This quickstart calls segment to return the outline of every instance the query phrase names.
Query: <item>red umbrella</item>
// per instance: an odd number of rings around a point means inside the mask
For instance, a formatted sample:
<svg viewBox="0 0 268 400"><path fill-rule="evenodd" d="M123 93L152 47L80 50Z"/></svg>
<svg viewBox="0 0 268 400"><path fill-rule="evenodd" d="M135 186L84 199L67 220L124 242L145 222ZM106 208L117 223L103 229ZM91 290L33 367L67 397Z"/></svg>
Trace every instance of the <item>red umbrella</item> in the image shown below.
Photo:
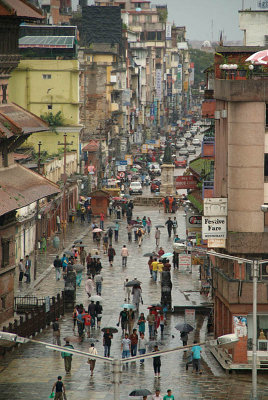
<svg viewBox="0 0 268 400"><path fill-rule="evenodd" d="M268 65L268 50L264 50L257 52L253 54L244 61L248 62L251 62L252 64L259 65Z"/></svg>

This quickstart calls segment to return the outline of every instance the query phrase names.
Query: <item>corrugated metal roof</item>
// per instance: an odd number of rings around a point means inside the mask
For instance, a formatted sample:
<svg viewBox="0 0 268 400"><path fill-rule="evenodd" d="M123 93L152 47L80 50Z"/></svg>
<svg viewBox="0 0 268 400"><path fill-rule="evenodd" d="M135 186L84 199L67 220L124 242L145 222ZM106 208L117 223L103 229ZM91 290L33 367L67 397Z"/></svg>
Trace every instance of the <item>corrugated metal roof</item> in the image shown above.
<svg viewBox="0 0 268 400"><path fill-rule="evenodd" d="M14 164L9 167L0 169L0 216L12 211L26 206L34 202L39 199L55 194L60 192L59 186L38 174L18 164Z"/></svg>
<svg viewBox="0 0 268 400"><path fill-rule="evenodd" d="M74 36L25 36L19 39L19 48L73 48L74 46Z"/></svg>
<svg viewBox="0 0 268 400"><path fill-rule="evenodd" d="M3 7L9 11L14 15L22 18L23 19L40 19L38 20L46 18L42 15L42 11L38 9L38 8L24 0L0 0L0 2L3 6Z"/></svg>
<svg viewBox="0 0 268 400"><path fill-rule="evenodd" d="M49 130L47 123L35 115L14 103L9 103L5 104L0 104L0 138L8 138L13 136L17 136L41 131L45 131Z"/></svg>

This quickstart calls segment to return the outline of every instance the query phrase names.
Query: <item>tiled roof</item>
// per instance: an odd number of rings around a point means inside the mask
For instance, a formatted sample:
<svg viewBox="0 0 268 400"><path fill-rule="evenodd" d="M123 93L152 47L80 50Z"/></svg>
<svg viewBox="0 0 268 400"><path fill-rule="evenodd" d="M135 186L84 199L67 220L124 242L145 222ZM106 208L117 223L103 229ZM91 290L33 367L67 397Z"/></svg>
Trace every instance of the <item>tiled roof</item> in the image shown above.
<svg viewBox="0 0 268 400"><path fill-rule="evenodd" d="M39 199L55 194L60 192L59 186L38 174L16 163L8 167L0 169L0 215L3 215L9 212L26 206L34 202Z"/></svg>
<svg viewBox="0 0 268 400"><path fill-rule="evenodd" d="M25 0L0 0L0 4L2 5L3 9L7 9L7 15L13 15L19 17L20 17L25 20L31 19L30 20L42 19L46 18L42 15L42 11L37 8L33 5L29 3Z"/></svg>
<svg viewBox="0 0 268 400"><path fill-rule="evenodd" d="M21 107L13 103L9 103L5 104L0 104L0 138L9 138L13 136L17 136L41 131L45 131L49 129L47 123L35 115Z"/></svg>
<svg viewBox="0 0 268 400"><path fill-rule="evenodd" d="M98 151L99 147L99 141L95 140L91 140L87 145L83 147L82 151L87 152L85 151L90 152L94 152Z"/></svg>

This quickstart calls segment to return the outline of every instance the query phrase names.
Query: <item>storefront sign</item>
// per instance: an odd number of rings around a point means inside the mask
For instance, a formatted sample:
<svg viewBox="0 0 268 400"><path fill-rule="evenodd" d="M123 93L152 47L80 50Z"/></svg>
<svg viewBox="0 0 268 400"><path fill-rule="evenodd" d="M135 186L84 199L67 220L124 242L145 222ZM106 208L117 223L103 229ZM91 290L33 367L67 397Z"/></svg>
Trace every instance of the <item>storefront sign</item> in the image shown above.
<svg viewBox="0 0 268 400"><path fill-rule="evenodd" d="M133 160L132 155L126 154L125 157L126 162L127 160L127 165L133 165Z"/></svg>
<svg viewBox="0 0 268 400"><path fill-rule="evenodd" d="M167 96L170 96L171 98L172 94L172 74L168 74L166 75L167 79L166 82L167 92Z"/></svg>
<svg viewBox="0 0 268 400"><path fill-rule="evenodd" d="M162 70L158 68L157 70L156 68L156 96L159 101L163 100L162 99Z"/></svg>
<svg viewBox="0 0 268 400"><path fill-rule="evenodd" d="M212 217L215 216L227 216L227 198L205 198L204 201L204 216Z"/></svg>
<svg viewBox="0 0 268 400"><path fill-rule="evenodd" d="M207 247L210 248L225 248L226 246L226 240L224 239L208 239L207 243Z"/></svg>
<svg viewBox="0 0 268 400"><path fill-rule="evenodd" d="M191 267L191 255L183 254L179 254L179 265L180 269L181 267L186 269L190 269Z"/></svg>
<svg viewBox="0 0 268 400"><path fill-rule="evenodd" d="M196 189L197 185L197 181L195 177L191 175L186 175L184 176L178 176L175 181L176 189Z"/></svg>
<svg viewBox="0 0 268 400"><path fill-rule="evenodd" d="M166 39L169 40L172 38L171 32L172 30L172 24L169 22L167 22L166 25Z"/></svg>
<svg viewBox="0 0 268 400"><path fill-rule="evenodd" d="M226 239L226 217L202 217L202 239Z"/></svg>
<svg viewBox="0 0 268 400"><path fill-rule="evenodd" d="M148 150L148 145L147 144L143 144L141 147L141 151L143 154L147 154Z"/></svg>

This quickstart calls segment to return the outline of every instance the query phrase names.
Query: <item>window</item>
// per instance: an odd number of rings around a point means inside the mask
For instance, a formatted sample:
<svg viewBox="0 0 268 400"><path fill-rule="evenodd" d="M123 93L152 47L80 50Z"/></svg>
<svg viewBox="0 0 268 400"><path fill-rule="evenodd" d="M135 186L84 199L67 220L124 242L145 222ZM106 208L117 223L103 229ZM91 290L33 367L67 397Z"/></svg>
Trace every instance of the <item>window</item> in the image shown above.
<svg viewBox="0 0 268 400"><path fill-rule="evenodd" d="M162 40L162 32L157 32L157 39L155 40Z"/></svg>
<svg viewBox="0 0 268 400"><path fill-rule="evenodd" d="M264 176L267 177L268 177L268 154L266 153L264 157Z"/></svg>
<svg viewBox="0 0 268 400"><path fill-rule="evenodd" d="M43 79L51 79L51 74L44 74L42 75Z"/></svg>
<svg viewBox="0 0 268 400"><path fill-rule="evenodd" d="M52 110L52 106L53 107L51 104L47 106L48 108L48 110Z"/></svg>
<svg viewBox="0 0 268 400"><path fill-rule="evenodd" d="M5 267L9 265L9 246L10 242L9 239L2 239L1 246L2 244L2 267Z"/></svg>
<svg viewBox="0 0 268 400"><path fill-rule="evenodd" d="M156 40L156 32L147 32L147 40Z"/></svg>

